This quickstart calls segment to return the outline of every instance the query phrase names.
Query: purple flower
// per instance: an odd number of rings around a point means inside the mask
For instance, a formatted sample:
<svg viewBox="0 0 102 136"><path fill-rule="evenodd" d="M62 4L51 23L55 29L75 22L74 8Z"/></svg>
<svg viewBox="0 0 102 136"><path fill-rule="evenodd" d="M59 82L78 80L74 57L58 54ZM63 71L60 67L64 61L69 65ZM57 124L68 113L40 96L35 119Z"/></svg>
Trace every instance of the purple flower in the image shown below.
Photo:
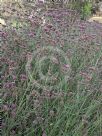
<svg viewBox="0 0 102 136"><path fill-rule="evenodd" d="M3 105L3 111L7 111L5 112L9 111L9 109L8 105Z"/></svg>
<svg viewBox="0 0 102 136"><path fill-rule="evenodd" d="M10 107L12 110L16 109L16 104L12 103L10 106Z"/></svg>
<svg viewBox="0 0 102 136"><path fill-rule="evenodd" d="M39 3L44 3L46 1L42 0L38 0Z"/></svg>
<svg viewBox="0 0 102 136"><path fill-rule="evenodd" d="M27 80L27 76L25 74L21 74L20 77L21 80L23 81Z"/></svg>
<svg viewBox="0 0 102 136"><path fill-rule="evenodd" d="M64 68L70 68L70 65L66 64L64 64Z"/></svg>
<svg viewBox="0 0 102 136"><path fill-rule="evenodd" d="M8 89L14 88L15 86L15 82L6 82L5 84L4 82L3 88Z"/></svg>
<svg viewBox="0 0 102 136"><path fill-rule="evenodd" d="M31 37L34 37L35 35L35 33L34 32L30 32L28 35Z"/></svg>
<svg viewBox="0 0 102 136"><path fill-rule="evenodd" d="M12 75L13 80L16 80L18 78L14 75Z"/></svg>

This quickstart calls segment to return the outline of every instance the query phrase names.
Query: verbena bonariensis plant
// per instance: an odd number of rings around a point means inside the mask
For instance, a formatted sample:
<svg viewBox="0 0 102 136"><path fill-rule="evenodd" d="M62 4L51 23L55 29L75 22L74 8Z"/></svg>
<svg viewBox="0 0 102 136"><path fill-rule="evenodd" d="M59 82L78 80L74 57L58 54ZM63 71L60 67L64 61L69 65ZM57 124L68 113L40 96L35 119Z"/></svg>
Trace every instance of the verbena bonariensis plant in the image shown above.
<svg viewBox="0 0 102 136"><path fill-rule="evenodd" d="M2 122L1 126L3 135L10 136L18 135L23 136L69 136L100 136L102 133L102 114L101 116L102 108L102 56L102 24L95 22L91 23L87 21L83 21L79 19L79 15L77 18L72 18L76 13L75 11L63 9L56 9L39 12L35 14L34 10L29 9L31 14L29 14L22 20L26 22L26 26L23 26L20 28L10 26L2 29L0 32L1 39L2 39L1 45L2 57L1 55L2 71L1 75L2 81L2 87L0 95L2 99L1 103L2 113ZM30 71L30 76L26 70L26 66ZM66 63L66 58L68 59L68 63ZM68 75L68 78L64 78ZM19 16L19 21L21 21Z"/></svg>

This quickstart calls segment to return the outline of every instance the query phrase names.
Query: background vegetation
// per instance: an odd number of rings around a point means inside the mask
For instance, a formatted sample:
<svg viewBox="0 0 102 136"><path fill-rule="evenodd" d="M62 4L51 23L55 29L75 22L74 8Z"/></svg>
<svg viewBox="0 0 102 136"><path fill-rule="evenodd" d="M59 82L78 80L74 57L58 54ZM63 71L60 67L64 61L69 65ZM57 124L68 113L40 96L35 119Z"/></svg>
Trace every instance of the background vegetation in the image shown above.
<svg viewBox="0 0 102 136"><path fill-rule="evenodd" d="M85 18L91 14L90 9L92 5L89 3L85 3L79 11L79 6L75 5L77 8L56 7L50 4L50 6L40 2L36 4L11 2L2 3L1 12L1 18L5 20L5 23L1 23L1 29L0 33L1 41L1 79L0 102L1 110L0 114L1 118L1 131L3 136L102 136L102 65L102 24L97 22L88 22ZM45 75L42 79L40 74ZM66 57L69 62L66 62Z"/></svg>

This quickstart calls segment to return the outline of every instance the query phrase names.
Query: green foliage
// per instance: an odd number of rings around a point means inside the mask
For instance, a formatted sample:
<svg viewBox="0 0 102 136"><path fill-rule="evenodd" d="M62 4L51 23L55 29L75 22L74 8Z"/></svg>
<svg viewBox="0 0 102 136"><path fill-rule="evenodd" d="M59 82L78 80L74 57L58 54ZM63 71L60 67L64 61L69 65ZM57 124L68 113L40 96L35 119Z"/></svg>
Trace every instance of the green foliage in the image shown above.
<svg viewBox="0 0 102 136"><path fill-rule="evenodd" d="M72 7L73 8L77 10L77 11L81 13L81 18L84 19L91 15L91 13L92 3L91 3L87 1L83 2L77 1L78 2L73 2Z"/></svg>
<svg viewBox="0 0 102 136"><path fill-rule="evenodd" d="M92 5L90 2L86 2L81 9L82 17L83 19L91 15L91 11Z"/></svg>

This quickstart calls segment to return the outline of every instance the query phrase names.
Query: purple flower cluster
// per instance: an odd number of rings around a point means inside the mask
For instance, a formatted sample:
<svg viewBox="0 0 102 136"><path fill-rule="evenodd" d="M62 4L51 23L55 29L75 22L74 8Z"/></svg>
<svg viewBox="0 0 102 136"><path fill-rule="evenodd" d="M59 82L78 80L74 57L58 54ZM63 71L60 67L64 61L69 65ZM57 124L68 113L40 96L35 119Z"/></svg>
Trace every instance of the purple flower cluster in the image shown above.
<svg viewBox="0 0 102 136"><path fill-rule="evenodd" d="M7 89L11 89L15 87L15 82L6 82L5 84L4 82L3 88Z"/></svg>

